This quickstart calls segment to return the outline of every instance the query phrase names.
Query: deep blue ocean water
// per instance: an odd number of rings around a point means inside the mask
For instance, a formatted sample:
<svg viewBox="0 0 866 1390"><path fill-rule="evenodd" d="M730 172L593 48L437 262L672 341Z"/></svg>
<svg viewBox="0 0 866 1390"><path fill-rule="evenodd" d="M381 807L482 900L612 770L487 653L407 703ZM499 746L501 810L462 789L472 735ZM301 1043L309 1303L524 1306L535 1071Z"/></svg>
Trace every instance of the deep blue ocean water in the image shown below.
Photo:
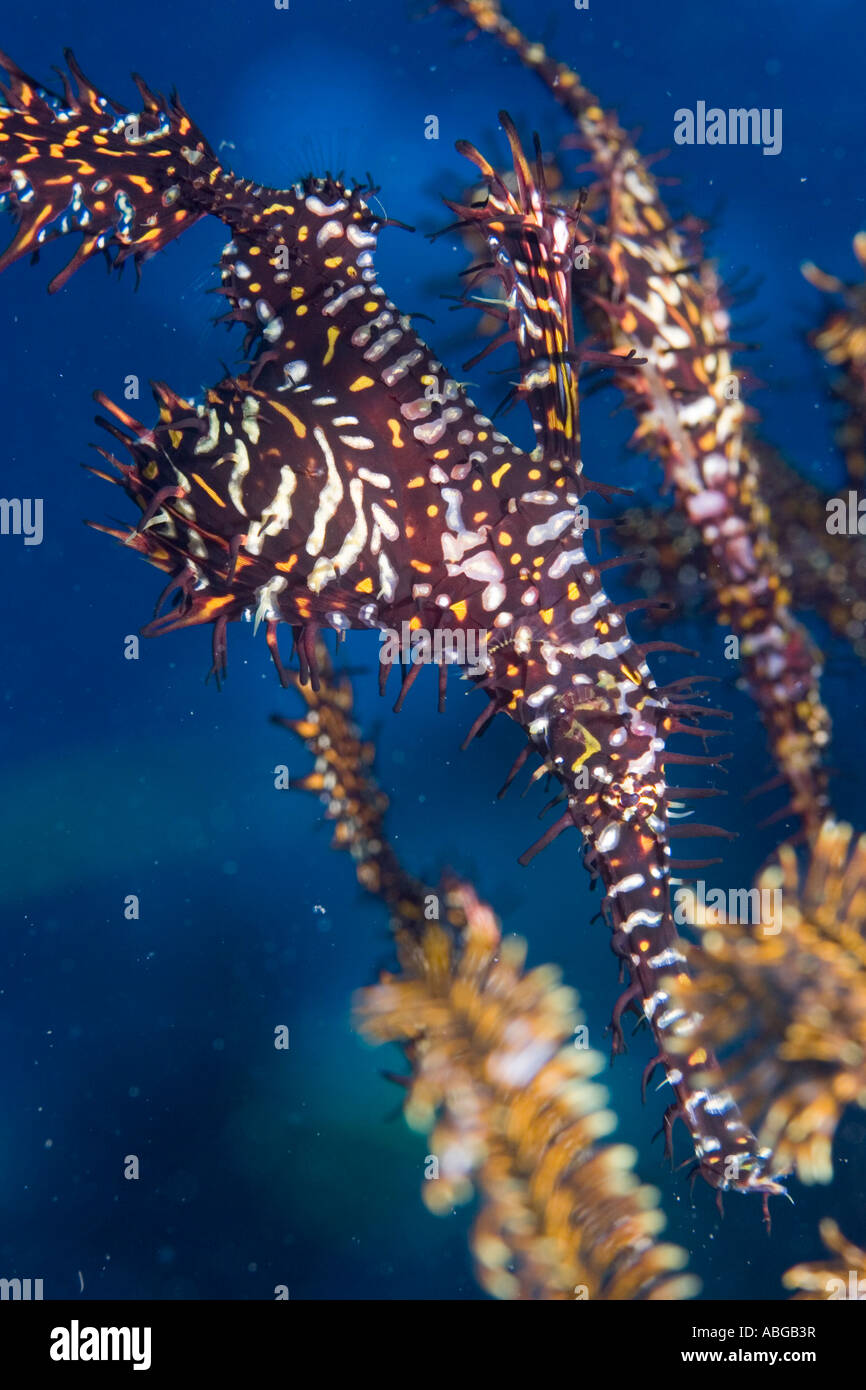
<svg viewBox="0 0 866 1390"><path fill-rule="evenodd" d="M332 854L313 799L273 788L276 763L301 776L309 760L267 717L299 706L279 688L262 636L244 625L231 630L226 688L205 687L210 635L201 629L142 644L140 661L124 660L124 638L149 619L161 577L80 523L129 512L78 464L89 459L95 387L120 400L127 374L164 379L187 396L216 381L240 345L212 322L221 226L202 223L148 264L137 294L132 273L111 281L94 261L51 299L44 287L72 250L54 246L35 270L18 263L0 283L4 360L4 495L44 498L44 543L0 539L3 681L0 907L0 1276L44 1278L45 1296L165 1298L270 1298L281 1283L297 1298L479 1298L465 1244L471 1210L436 1219L419 1202L426 1143L395 1116L399 1093L379 1073L399 1063L396 1050L371 1051L350 1030L350 997L391 958L383 909L358 891L349 858ZM291 8L161 0L123 15L98 5L65 9L37 0L4 16L2 47L44 80L68 44L95 82L136 109L131 68L163 91L175 84L194 118L239 174L278 186L327 167L377 179L386 211L420 230L383 232L377 262L382 285L401 307L433 316L423 332L454 371L475 349L470 318L447 310L467 253L453 236L431 244L421 235L450 221L437 196L461 190L469 168L452 147L461 136L502 157L501 106L552 148L569 126L537 81L486 39L465 43L462 22L389 0L291 0ZM715 219L709 245L725 276L744 268L757 293L737 316L760 347L751 358L766 432L804 471L831 484L839 475L823 368L802 343L819 301L797 269L804 258L852 277L851 236L866 224L862 100L863 6L853 0L676 5L592 0L588 10L517 0L510 13L641 132L645 152L672 146L674 109L695 104L783 108L783 150L676 148L661 171L682 179L670 202ZM472 877L512 930L530 938L530 962L556 961L581 995L593 1045L603 1049L617 972L573 839L564 837L524 871L515 858L537 835L543 790L495 804L494 795L520 744L504 721L462 755L458 744L480 705L456 681L440 718L427 672L398 716L375 693L376 639L355 634L344 651L367 674L358 679L358 713L380 736L379 776L394 801L390 825L409 868L433 876L446 864ZM651 1044L641 1036L608 1075L622 1136L639 1148L641 1177L662 1187L671 1237L688 1246L709 1298L778 1298L780 1271L820 1252L816 1221L831 1213L853 1239L866 1242L866 1116L854 1111L839 1131L836 1184L828 1191L791 1185L796 1204L776 1203L770 1240L755 1202L729 1197L721 1220L710 1196L664 1166L655 1131L665 1098L640 1103L638 1081ZM753 707L733 686L711 621L679 622L674 636L697 648L735 718L726 824L745 830L720 870L720 881L746 885L774 842L740 798L771 772ZM866 829L862 671L808 614L828 659L825 690L837 727L836 811ZM652 463L625 455L629 427L608 392L586 402L583 427L587 473L654 492ZM472 373L475 399L491 410L503 390L484 364ZM526 444L528 421L517 411L503 425ZM290 1051L274 1051L275 1025L290 1027ZM140 1156L140 1180L123 1179L127 1154ZM127 894L141 898L140 920L124 919ZM439 116L440 140L423 139L427 115ZM672 659L655 667L670 678L689 670Z"/></svg>

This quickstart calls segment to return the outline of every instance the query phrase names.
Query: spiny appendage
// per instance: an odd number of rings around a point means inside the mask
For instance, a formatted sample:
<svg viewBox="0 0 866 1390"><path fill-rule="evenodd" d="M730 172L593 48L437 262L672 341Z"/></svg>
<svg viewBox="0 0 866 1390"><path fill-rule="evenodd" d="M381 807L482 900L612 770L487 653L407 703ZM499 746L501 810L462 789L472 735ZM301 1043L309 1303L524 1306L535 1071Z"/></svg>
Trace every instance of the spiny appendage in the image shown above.
<svg viewBox="0 0 866 1390"><path fill-rule="evenodd" d="M837 442L843 454L850 483L856 487L866 478L866 283L847 283L819 269L808 261L801 266L805 278L823 292L842 297L842 306L829 314L820 328L809 335L809 343L821 353L829 365L840 369L832 388L844 411L836 433ZM859 232L853 239L853 250L861 268L866 271L866 232Z"/></svg>
<svg viewBox="0 0 866 1390"><path fill-rule="evenodd" d="M19 222L15 237L0 259L0 270L62 234L80 232L83 240L71 261L51 282L49 289L58 290L81 264L102 250L119 266L130 256L138 263L164 247L208 210L209 188L224 175L208 143L174 96L168 100L150 91L140 77L134 78L143 102L140 112L133 112L96 90L67 50L66 57L72 81L63 73L63 95L52 93L27 76L6 55L0 55L0 66L8 76L0 118L4 157L0 171L0 192Z"/></svg>
<svg viewBox="0 0 866 1390"><path fill-rule="evenodd" d="M761 910L737 914L753 920L722 925L712 906L705 907L699 946L684 947L693 975L673 977L664 984L676 1006L703 1015L702 1036L727 1053L725 1067L746 1117L756 1127L760 1143L773 1153L769 1167L776 1171L794 1168L803 1182L829 1182L832 1178L832 1141L846 1105L866 1105L866 835L853 844L851 826L826 821L813 844L805 878L801 876L793 847L782 846L778 859L761 873L751 896ZM674 1027L670 1045L673 1053L688 1054L693 1042Z"/></svg>
<svg viewBox="0 0 866 1390"><path fill-rule="evenodd" d="M740 637L744 675L769 732L773 753L791 791L791 806L809 834L814 834L827 809L826 773L822 763L831 724L820 697L820 656L805 628L794 619L761 492L760 468L742 436L746 415L731 357L730 324L720 280L704 258L696 225L676 227L645 161L612 113L606 113L573 72L549 59L541 45L528 42L490 0L473 3L459 0L451 5L514 50L572 115L607 199L607 222L599 225L587 268L573 274L574 295L608 348L636 352L644 365L620 374L617 381L641 420L635 440L662 460L678 506L699 529L709 554L719 622Z"/></svg>
<svg viewBox="0 0 866 1390"><path fill-rule="evenodd" d="M815 1301L849 1299L862 1300L866 1297L866 1251L845 1238L835 1220L826 1217L820 1223L820 1235L828 1253L823 1259L798 1265L786 1271L782 1277L785 1288L797 1290L791 1301Z"/></svg>
<svg viewBox="0 0 866 1390"><path fill-rule="evenodd" d="M548 965L525 971L526 944L514 936L503 939L495 915L465 883L452 881L442 889L447 903L466 919L460 930L433 920L398 941L401 969L357 996L356 1024L370 1041L402 1043L410 1066L404 1110L411 1127L425 1133L437 1176L421 1185L429 1209L446 1214L478 1190L482 1201L471 1239L479 1281L489 1294L502 1299L677 1299L696 1293L696 1280L684 1274L685 1252L656 1239L664 1224L656 1190L642 1186L634 1174L635 1152L626 1146L599 1142L614 1126L605 1088L592 1081L604 1064L600 1055L573 1046L580 1021L573 992L562 987L558 970Z"/></svg>

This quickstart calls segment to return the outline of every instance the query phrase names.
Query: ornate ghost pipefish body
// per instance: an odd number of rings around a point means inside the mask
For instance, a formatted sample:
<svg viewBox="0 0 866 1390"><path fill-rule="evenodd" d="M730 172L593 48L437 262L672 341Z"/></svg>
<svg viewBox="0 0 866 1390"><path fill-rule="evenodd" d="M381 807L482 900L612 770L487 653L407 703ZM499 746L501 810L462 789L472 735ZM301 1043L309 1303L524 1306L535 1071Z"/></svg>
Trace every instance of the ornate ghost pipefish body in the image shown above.
<svg viewBox="0 0 866 1390"><path fill-rule="evenodd" d="M316 681L315 638L320 628L374 630L411 621L427 629L480 629L492 634L482 684L489 701L473 732L500 710L515 720L563 787L569 810L543 840L573 824L581 830L591 867L603 880L615 948L633 979L615 1012L642 1007L652 1024L662 1065L677 1097L666 1118L683 1117L696 1147L699 1170L716 1189L781 1191L699 1037L700 1022L669 1006L659 980L682 962L670 911L666 762L713 762L666 750L669 733L707 735L694 724L706 710L679 703L654 684L645 658L584 552L582 498L590 489L580 470L575 354L566 302L577 218L548 204L511 136L521 193L498 212L492 199L486 232L500 240L502 273L513 294L524 387L540 424L541 446L530 456L492 428L378 285L371 256L383 221L368 205L370 190L312 177L283 191L264 188L228 174L175 98L168 103L139 83L145 109L134 118L96 91L73 64L78 89L54 98L4 59L11 80L0 118L7 160L0 173L21 225L0 267L63 231L83 230L83 244L54 287L99 249L140 261L206 212L221 218L232 232L222 258L226 319L246 325L250 371L224 379L195 406L158 383L159 423L148 429L99 394L112 419L101 422L130 450L131 465L102 450L142 514L130 531L103 528L168 574L178 607L148 624L147 634L212 623L215 671L224 671L226 625L252 611L284 678L277 641L280 623L294 629L303 677ZM665 1037L674 1022L695 1030L694 1054L672 1060ZM508 251L512 235L528 262Z"/></svg>

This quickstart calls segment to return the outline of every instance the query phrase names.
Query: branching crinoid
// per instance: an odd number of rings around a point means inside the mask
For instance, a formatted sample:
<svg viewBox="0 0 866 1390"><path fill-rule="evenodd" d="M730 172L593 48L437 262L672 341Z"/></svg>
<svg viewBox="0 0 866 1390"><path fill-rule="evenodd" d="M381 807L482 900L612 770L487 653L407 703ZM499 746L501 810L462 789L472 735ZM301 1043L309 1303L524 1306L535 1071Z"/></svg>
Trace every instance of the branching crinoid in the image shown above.
<svg viewBox="0 0 866 1390"><path fill-rule="evenodd" d="M723 1065L761 1144L772 1151L771 1171L795 1167L801 1181L826 1183L832 1179L832 1141L844 1108L852 1102L866 1107L866 835L852 844L852 828L828 819L819 831L805 876L801 876L794 850L787 845L757 879L757 892L781 892L781 913L770 915L766 905L779 899L761 897L762 912L745 913L759 919L756 924L703 925L699 945L684 948L696 978L678 975L665 982L671 1006L703 1014L702 1034L714 1047L729 1051ZM671 1050L685 1056L695 1045L685 1024Z"/></svg>
<svg viewBox="0 0 866 1390"><path fill-rule="evenodd" d="M834 1220L826 1217L820 1224L820 1234L829 1254L837 1257L799 1264L785 1272L782 1281L785 1287L798 1290L791 1301L816 1301L850 1299L866 1301L866 1251L847 1240Z"/></svg>
<svg viewBox="0 0 866 1390"><path fill-rule="evenodd" d="M503 938L495 915L467 882L449 878L436 893L404 871L382 828L388 801L371 776L372 750L352 721L352 694L349 680L333 678L321 647L318 656L323 677L318 691L294 682L308 709L300 720L275 720L301 737L316 759L312 773L297 784L319 795L336 827L334 845L352 853L359 882L388 906L401 968L357 995L356 1023L368 1041L401 1043L410 1067L404 1108L411 1127L426 1134L439 1173L422 1185L425 1204L440 1214L480 1193L480 1207L471 1239L478 1280L487 1292L500 1299L681 1299L697 1292L697 1281L683 1271L686 1252L657 1238L665 1223L655 1189L641 1184L634 1171L635 1151L626 1145L601 1142L615 1126L606 1089L593 1080L605 1059L584 1047L576 997L552 965L525 970L526 943L516 937Z"/></svg>
<svg viewBox="0 0 866 1390"><path fill-rule="evenodd" d="M843 297L842 307L832 311L820 328L810 335L809 342L822 354L829 365L840 368L840 374L833 386L833 393L842 404L844 414L835 436L845 459L849 480L856 485L866 479L866 284L848 284L806 262L801 268L805 278L823 292ZM859 232L853 239L853 249L861 268L866 270L866 232Z"/></svg>

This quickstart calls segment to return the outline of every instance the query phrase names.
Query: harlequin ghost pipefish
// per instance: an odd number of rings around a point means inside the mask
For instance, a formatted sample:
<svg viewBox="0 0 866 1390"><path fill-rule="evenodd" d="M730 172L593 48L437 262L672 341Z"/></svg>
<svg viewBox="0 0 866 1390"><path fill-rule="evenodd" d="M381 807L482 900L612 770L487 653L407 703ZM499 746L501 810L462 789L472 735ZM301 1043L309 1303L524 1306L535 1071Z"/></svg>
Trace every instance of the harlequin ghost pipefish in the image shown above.
<svg viewBox="0 0 866 1390"><path fill-rule="evenodd" d="M605 886L604 909L631 983L614 1010L615 1030L624 1009L643 1010L653 1026L660 1063L677 1096L665 1120L684 1119L696 1148L698 1170L715 1188L772 1193L781 1190L700 1039L700 1021L669 1005L659 980L683 963L669 907L670 829L666 764L715 761L667 749L668 736L679 731L702 737L703 706L681 703L688 681L661 689L586 553L584 498L593 491L581 469L569 270L578 235L578 214L549 203L541 174L535 180L506 117L519 188L510 195L480 155L467 149L489 179L490 195L480 223L508 291L508 328L521 358L522 386L541 440L531 455L518 449L481 414L377 284L372 254L385 220L370 206L375 189L311 176L283 191L262 187L225 171L175 96L165 101L136 78L144 107L134 116L95 89L71 58L63 96L49 94L4 58L9 84L0 118L6 158L0 180L19 222L0 269L66 231L82 232L80 248L50 286L55 289L96 252L139 264L207 212L226 222L232 237L221 255L226 321L243 323L250 369L222 380L196 405L157 383L159 422L148 429L98 392L106 429L130 452L131 464L101 449L141 516L130 530L101 527L170 576L147 635L212 624L214 672L225 671L227 625L253 612L285 683L277 636L282 623L293 629L302 680L316 683L315 638L321 628L374 630L413 621L427 630L473 628L490 632L485 673L476 678L488 700L469 737L501 710L520 725L543 764L562 786L568 809L538 847L570 825L581 831L588 865ZM665 1039L672 1024L695 1029L694 1053L671 1059Z"/></svg>

